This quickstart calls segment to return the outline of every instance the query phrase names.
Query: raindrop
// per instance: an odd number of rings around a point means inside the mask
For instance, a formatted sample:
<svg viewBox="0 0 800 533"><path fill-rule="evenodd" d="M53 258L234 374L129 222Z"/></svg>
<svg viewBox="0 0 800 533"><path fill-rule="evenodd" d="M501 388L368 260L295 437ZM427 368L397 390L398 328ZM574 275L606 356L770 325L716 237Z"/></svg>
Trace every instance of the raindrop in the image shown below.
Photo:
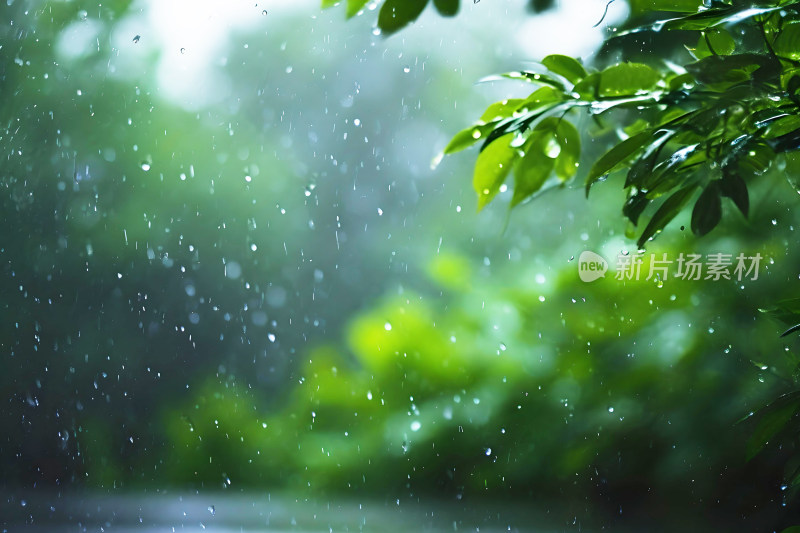
<svg viewBox="0 0 800 533"><path fill-rule="evenodd" d="M268 12L265 8L262 12L262 15L266 15L264 16L268 15Z"/></svg>
<svg viewBox="0 0 800 533"><path fill-rule="evenodd" d="M561 151L561 145L554 138L550 138L545 149L545 153L549 158L554 159L558 157Z"/></svg>
<svg viewBox="0 0 800 533"><path fill-rule="evenodd" d="M486 456L490 456L492 452L492 450L489 446L488 448L486 448L484 453L485 453Z"/></svg>
<svg viewBox="0 0 800 533"><path fill-rule="evenodd" d="M138 43L140 40L140 35L136 35L133 39L133 43Z"/></svg>
<svg viewBox="0 0 800 533"><path fill-rule="evenodd" d="M224 275L230 279L237 279L241 276L242 270L241 266L236 261L229 261L225 266Z"/></svg>
<svg viewBox="0 0 800 533"><path fill-rule="evenodd" d="M387 331L391 331L392 327L392 325L388 322L387 321L384 325L384 329Z"/></svg>
<svg viewBox="0 0 800 533"><path fill-rule="evenodd" d="M185 48L181 47L183 48L180 48L180 53L183 54L185 53Z"/></svg>
<svg viewBox="0 0 800 533"><path fill-rule="evenodd" d="M214 516L215 514L215 506L211 505L213 506L208 506L208 508L207 508L211 515Z"/></svg>
<svg viewBox="0 0 800 533"><path fill-rule="evenodd" d="M141 165L142 170L146 172L150 170L151 169L151 165L149 163L145 162L144 161Z"/></svg>
<svg viewBox="0 0 800 533"><path fill-rule="evenodd" d="M421 424L420 422L415 420L415 421L412 422L410 426L410 429L415 432L419 430L421 428Z"/></svg>
<svg viewBox="0 0 800 533"><path fill-rule="evenodd" d="M410 67L405 65L403 69L404 73L409 73L410 71Z"/></svg>

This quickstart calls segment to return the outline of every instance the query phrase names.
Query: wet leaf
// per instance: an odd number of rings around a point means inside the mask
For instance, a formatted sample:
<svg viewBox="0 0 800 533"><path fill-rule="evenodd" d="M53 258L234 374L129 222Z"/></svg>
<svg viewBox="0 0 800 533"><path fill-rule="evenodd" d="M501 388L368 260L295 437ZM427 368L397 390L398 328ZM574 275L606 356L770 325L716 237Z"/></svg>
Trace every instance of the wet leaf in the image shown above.
<svg viewBox="0 0 800 533"><path fill-rule="evenodd" d="M552 72L563 77L574 84L588 75L583 66L575 59L571 57L557 54L546 56L541 63Z"/></svg>
<svg viewBox="0 0 800 533"><path fill-rule="evenodd" d="M581 144L580 135L574 125L565 119L560 119L556 127L556 136L561 149L555 163L555 167L556 175L563 181L570 179L577 173L580 156Z"/></svg>
<svg viewBox="0 0 800 533"><path fill-rule="evenodd" d="M379 13L378 20L378 26L384 34L388 35L396 32L417 19L424 9L427 4L428 0L386 0Z"/></svg>
<svg viewBox="0 0 800 533"><path fill-rule="evenodd" d="M747 218L749 210L749 196L747 187L745 181L738 174L731 172L725 172L722 179L719 184L722 195L731 199L743 215Z"/></svg>
<svg viewBox="0 0 800 533"><path fill-rule="evenodd" d="M517 150L510 146L513 135L507 134L488 145L479 155L475 165L473 180L473 186L478 196L478 210L480 210L495 197L510 171L515 160L518 156Z"/></svg>
<svg viewBox="0 0 800 533"><path fill-rule="evenodd" d="M733 53L735 49L735 41L729 32L723 29L716 28L703 33L699 38L696 47L690 50L695 57L699 59L714 55L729 55Z"/></svg>
<svg viewBox="0 0 800 533"><path fill-rule="evenodd" d="M631 0L631 8L633 12L638 13L654 11L668 11L694 13L698 11L698 8L703 7L703 0Z"/></svg>
<svg viewBox="0 0 800 533"><path fill-rule="evenodd" d="M466 128L455 135L444 149L444 154L451 154L462 150L486 138L487 134L493 130L495 124L491 123L489 124L479 125Z"/></svg>
<svg viewBox="0 0 800 533"><path fill-rule="evenodd" d="M449 17L454 16L458 13L459 7L459 0L434 0L434 4L437 10L441 15Z"/></svg>
<svg viewBox="0 0 800 533"><path fill-rule="evenodd" d="M693 233L699 236L705 235L713 229L718 224L721 219L722 211L719 186L716 181L711 181L705 188L696 202L692 213L691 226Z"/></svg>
<svg viewBox="0 0 800 533"><path fill-rule="evenodd" d="M641 248L654 235L665 227L682 209L689 200L696 189L696 185L689 185L679 190L670 196L658 209L651 219L636 244Z"/></svg>
<svg viewBox="0 0 800 533"><path fill-rule="evenodd" d="M629 197L623 207L623 215L627 217L634 225L638 225L638 220L641 214L651 201L644 192L639 192Z"/></svg>
<svg viewBox="0 0 800 533"><path fill-rule="evenodd" d="M612 97L636 95L654 89L662 76L650 66L640 63L621 63L604 69L601 73L598 91L600 97Z"/></svg>
<svg viewBox="0 0 800 533"><path fill-rule="evenodd" d="M591 168L586 180L586 195L588 196L592 184L615 169L621 164L625 162L651 140L653 136L652 131L646 130L624 140L613 147L596 161Z"/></svg>
<svg viewBox="0 0 800 533"><path fill-rule="evenodd" d="M785 337L800 330L800 324L797 324L789 328L780 335L781 338Z"/></svg>
<svg viewBox="0 0 800 533"><path fill-rule="evenodd" d="M788 325L800 322L800 298L792 298L779 301L770 308L766 308L760 309L760 311L767 314L773 318Z"/></svg>
<svg viewBox="0 0 800 533"><path fill-rule="evenodd" d="M351 18L360 12L365 6L369 0L347 0L346 15L347 18Z"/></svg>
<svg viewBox="0 0 800 533"><path fill-rule="evenodd" d="M479 120L482 122L489 122L509 117L513 114L513 112L526 100L520 99L506 99L489 105Z"/></svg>
<svg viewBox="0 0 800 533"><path fill-rule="evenodd" d="M773 48L778 56L795 60L800 59L800 22L790 22L785 24L776 38L773 44Z"/></svg>
<svg viewBox="0 0 800 533"><path fill-rule="evenodd" d="M550 175L555 165L555 159L548 156L546 152L548 143L553 137L552 132L541 130L533 132L524 148L525 154L515 168L515 181L513 197L511 203L512 208L529 197L540 189Z"/></svg>
<svg viewBox="0 0 800 533"><path fill-rule="evenodd" d="M696 62L685 65L686 70L695 77L697 81L707 84L730 83L745 81L752 78L761 81L779 82L777 78L781 70L779 61L762 54L744 53L725 56L712 56L706 57Z"/></svg>
<svg viewBox="0 0 800 533"><path fill-rule="evenodd" d="M751 460L757 454L784 429L791 419L800 408L800 397L797 397L797 393L791 393L781 397L770 405L762 409L759 413L760 419L747 444L746 457L747 461Z"/></svg>

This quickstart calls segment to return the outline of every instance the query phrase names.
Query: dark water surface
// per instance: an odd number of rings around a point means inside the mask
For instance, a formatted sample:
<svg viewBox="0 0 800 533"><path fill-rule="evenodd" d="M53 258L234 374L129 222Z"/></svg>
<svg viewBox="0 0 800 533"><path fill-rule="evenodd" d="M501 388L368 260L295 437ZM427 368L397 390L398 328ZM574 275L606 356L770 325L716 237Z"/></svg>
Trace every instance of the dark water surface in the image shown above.
<svg viewBox="0 0 800 533"><path fill-rule="evenodd" d="M263 531L276 532L315 532L356 531L405 532L424 531L433 532L476 531L484 532L519 531L546 532L563 530L588 531L577 524L556 524L547 511L537 511L518 504L483 504L447 501L414 502L365 500L327 501L296 500L288 496L254 492L235 495L215 493L189 495L177 493L108 495L94 494L53 494L49 496L6 492L0 502L0 532L7 533L18 531L79 532L180 531L245 532Z"/></svg>

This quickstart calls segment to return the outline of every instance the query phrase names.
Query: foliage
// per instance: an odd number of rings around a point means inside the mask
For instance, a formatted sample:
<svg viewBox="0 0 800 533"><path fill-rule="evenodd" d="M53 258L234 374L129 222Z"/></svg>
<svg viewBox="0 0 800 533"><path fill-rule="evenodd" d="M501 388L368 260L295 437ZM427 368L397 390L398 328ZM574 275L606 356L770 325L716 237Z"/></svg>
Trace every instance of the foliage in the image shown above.
<svg viewBox="0 0 800 533"><path fill-rule="evenodd" d="M379 12L377 24L382 33L389 35L401 29L416 20L421 14L429 3L432 3L439 14L446 17L452 17L458 13L460 0L385 0ZM364 10L370 0L346 0L346 17L351 18ZM327 8L342 3L343 0L322 0L322 7Z"/></svg>
<svg viewBox="0 0 800 533"><path fill-rule="evenodd" d="M314 494L373 493L388 486L401 493L407 486L414 495L434 490L448 496L513 495L592 494L615 501L626 491L638 492L641 506L663 497L689 512L691 497L728 500L725 480L737 487L744 447L734 446L744 432L732 423L753 399L758 404L770 394L742 370L751 363L722 353L752 317L734 314L724 320L693 321L694 302L715 299L731 309L742 309L749 296L743 291L717 291L713 284L695 284L675 299L673 292L643 279L624 292L615 283L582 284L569 263L543 276L538 267L529 267L523 276L508 276L515 266L489 278L470 268L462 256L445 251L431 260L426 280L444 293L443 299L407 289L389 295L361 313L348 326L343 345L333 341L312 350L298 372L298 384L287 401L271 409L259 405L252 392L227 380L197 389L191 399L171 409L163 421L170 434L168 464L173 478L212 487L224 482L226 473L238 485L278 484ZM765 337L772 326L764 321L752 338ZM731 389L739 393L729 401L720 402L718 397ZM675 386L682 376L692 376L690 387ZM688 483L694 488L689 498L682 488Z"/></svg>
<svg viewBox="0 0 800 533"><path fill-rule="evenodd" d="M618 32L611 40L648 33L680 32L691 58L680 65L667 61L646 63L623 62L600 69L589 69L573 58L554 54L543 59L539 70L506 73L502 77L528 82L537 87L528 98L492 103L475 125L458 133L444 150L449 154L481 142L473 180L480 210L503 189L508 174L514 175L512 208L552 185L561 185L576 176L580 152L580 141L571 122L578 113L587 113L596 122L595 138L612 138L613 147L594 162L585 174L586 191L611 175L625 171L627 196L622 211L634 226L651 206L657 206L636 241L641 248L694 200L690 227L696 235L705 235L721 221L723 199L728 199L747 218L750 201L748 187L777 164L796 163L792 153L800 146L800 3L783 0L754 6L749 3L715 1L709 9L696 2L644 2L654 9L671 7L686 13Z"/></svg>

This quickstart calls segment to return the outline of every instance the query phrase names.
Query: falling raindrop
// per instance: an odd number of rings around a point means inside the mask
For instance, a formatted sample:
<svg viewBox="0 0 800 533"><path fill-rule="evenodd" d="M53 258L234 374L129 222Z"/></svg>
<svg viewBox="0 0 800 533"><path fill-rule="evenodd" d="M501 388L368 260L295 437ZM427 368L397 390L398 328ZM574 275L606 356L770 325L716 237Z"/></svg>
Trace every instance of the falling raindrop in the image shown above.
<svg viewBox="0 0 800 533"><path fill-rule="evenodd" d="M133 39L133 43L138 43L140 40L140 35L136 35Z"/></svg>

